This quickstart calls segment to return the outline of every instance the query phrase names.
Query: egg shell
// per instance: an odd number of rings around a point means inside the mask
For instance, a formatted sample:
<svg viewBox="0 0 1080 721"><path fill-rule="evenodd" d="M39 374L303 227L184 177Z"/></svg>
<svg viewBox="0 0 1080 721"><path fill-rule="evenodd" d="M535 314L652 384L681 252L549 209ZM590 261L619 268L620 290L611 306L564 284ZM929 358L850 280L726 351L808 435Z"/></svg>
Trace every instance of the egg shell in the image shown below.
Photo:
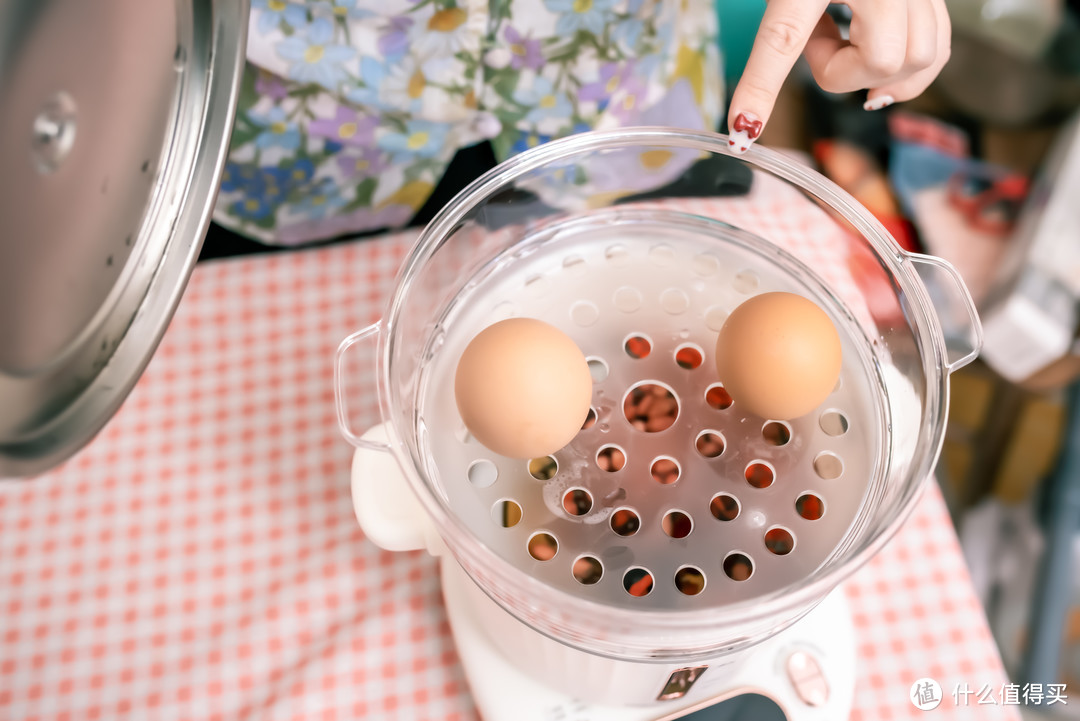
<svg viewBox="0 0 1080 721"><path fill-rule="evenodd" d="M842 365L840 336L828 315L812 301L793 293L769 292L750 298L732 311L719 332L715 355L717 372L722 383L738 407L764 418L788 420L805 415L820 405L835 387Z"/></svg>
<svg viewBox="0 0 1080 721"><path fill-rule="evenodd" d="M526 459L552 454L570 442L580 429L588 414L592 395L592 380L586 359L572 339L556 327L533 318L512 318L495 323L479 333L470 341L459 360L455 375L455 398L459 412L470 433L488 449L503 456Z"/></svg>

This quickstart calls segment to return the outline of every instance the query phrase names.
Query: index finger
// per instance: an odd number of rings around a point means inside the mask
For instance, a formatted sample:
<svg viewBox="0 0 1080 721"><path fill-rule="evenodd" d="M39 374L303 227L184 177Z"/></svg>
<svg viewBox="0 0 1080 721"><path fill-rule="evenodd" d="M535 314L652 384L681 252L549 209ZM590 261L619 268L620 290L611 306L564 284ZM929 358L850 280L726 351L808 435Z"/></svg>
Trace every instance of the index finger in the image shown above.
<svg viewBox="0 0 1080 721"><path fill-rule="evenodd" d="M744 153L759 136L772 111L777 95L828 5L828 0L770 0L765 11L743 74L734 92L728 117L731 149Z"/></svg>

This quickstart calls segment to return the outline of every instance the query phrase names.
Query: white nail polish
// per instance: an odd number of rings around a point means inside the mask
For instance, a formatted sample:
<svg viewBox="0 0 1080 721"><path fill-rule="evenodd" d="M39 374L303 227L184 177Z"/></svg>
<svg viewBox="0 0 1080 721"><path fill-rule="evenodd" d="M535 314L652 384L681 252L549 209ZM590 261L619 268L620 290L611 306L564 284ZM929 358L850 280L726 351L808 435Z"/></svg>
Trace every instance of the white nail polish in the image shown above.
<svg viewBox="0 0 1080 721"><path fill-rule="evenodd" d="M866 100L863 106L864 110L871 111L880 110L893 104L896 100L890 95L881 95Z"/></svg>
<svg viewBox="0 0 1080 721"><path fill-rule="evenodd" d="M740 154L745 153L753 142L746 131L737 131L730 134L729 146L736 152Z"/></svg>

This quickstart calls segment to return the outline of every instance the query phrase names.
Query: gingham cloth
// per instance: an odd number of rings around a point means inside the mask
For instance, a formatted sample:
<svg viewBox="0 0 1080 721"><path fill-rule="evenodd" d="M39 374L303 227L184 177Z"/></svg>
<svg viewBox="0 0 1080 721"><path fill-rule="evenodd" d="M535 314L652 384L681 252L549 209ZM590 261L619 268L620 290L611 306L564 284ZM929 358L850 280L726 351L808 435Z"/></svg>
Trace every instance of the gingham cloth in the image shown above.
<svg viewBox="0 0 1080 721"><path fill-rule="evenodd" d="M387 554L365 539L352 514L349 479L350 450L336 427L332 382L334 350L342 337L378 318L413 234L405 234L333 247L208 263L198 266L178 312L152 363L119 413L89 446L61 468L35 480L0 485L0 719L18 721L85 719L193 720L292 719L331 721L357 718L476 719L442 605L435 560L422 553ZM1019 719L1016 707L1000 703L1006 679L937 486L925 494L907 525L882 553L846 584L858 632L858 678L853 719ZM911 684L924 675L937 679L946 697L928 717L909 702ZM960 683L993 687L998 704L955 706L950 691Z"/></svg>

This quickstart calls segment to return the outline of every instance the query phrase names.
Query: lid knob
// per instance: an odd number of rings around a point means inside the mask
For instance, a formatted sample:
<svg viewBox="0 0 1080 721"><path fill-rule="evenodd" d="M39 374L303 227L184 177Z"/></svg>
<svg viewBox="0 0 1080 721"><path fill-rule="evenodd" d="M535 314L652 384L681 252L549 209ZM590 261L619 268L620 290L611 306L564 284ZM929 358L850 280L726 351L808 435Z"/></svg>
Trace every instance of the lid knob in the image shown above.
<svg viewBox="0 0 1080 721"><path fill-rule="evenodd" d="M33 132L32 149L35 166L40 173L48 174L57 170L69 154L74 144L77 124L76 115L76 103L66 91L59 91L49 98L33 120Z"/></svg>

